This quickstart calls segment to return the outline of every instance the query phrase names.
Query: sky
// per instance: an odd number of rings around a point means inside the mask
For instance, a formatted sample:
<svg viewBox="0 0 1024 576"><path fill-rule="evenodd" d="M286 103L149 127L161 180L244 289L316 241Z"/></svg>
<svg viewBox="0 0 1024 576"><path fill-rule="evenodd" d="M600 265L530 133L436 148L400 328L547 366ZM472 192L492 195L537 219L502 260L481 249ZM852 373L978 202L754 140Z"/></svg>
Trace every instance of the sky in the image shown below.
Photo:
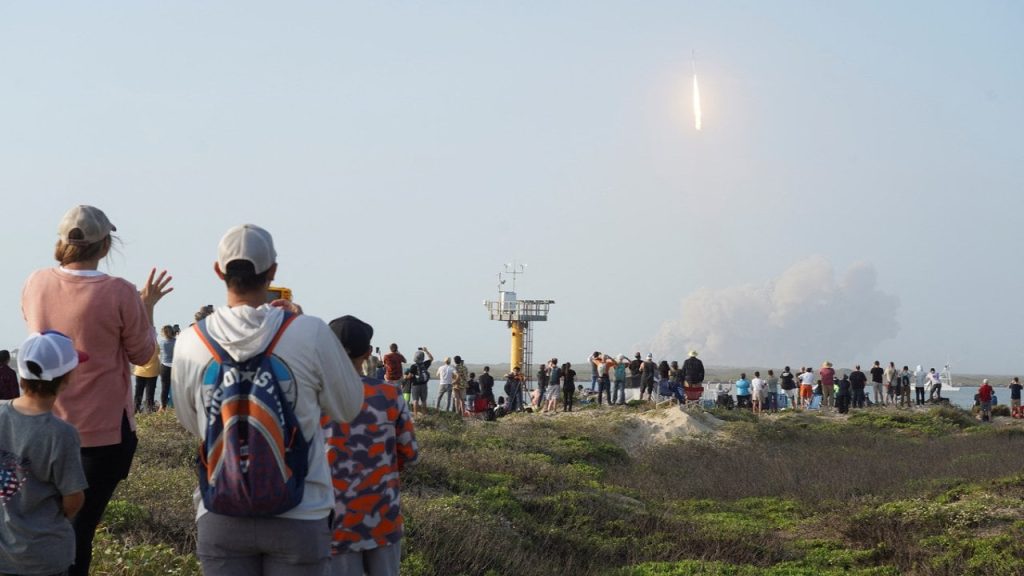
<svg viewBox="0 0 1024 576"><path fill-rule="evenodd" d="M693 348L711 365L853 364L876 360L953 367L953 371L1019 374L1024 368L1020 216L1024 209L1024 8L1018 1L712 2L586 0L538 2L0 2L0 188L4 273L0 288L0 347L15 347L26 335L19 302L23 281L33 269L51 266L57 223L71 205L95 204L113 220L121 246L100 269L140 284L152 266L169 269L175 290L157 306L156 324L187 324L200 305L224 302L224 289L212 272L218 238L234 224L249 222L268 228L277 243L280 282L309 313L327 319L351 313L375 325L377 345L395 342L407 353L424 344L439 356L460 354L471 363L508 361L507 327L489 320L482 301L497 299L497 275L509 261L527 264L516 285L519 298L555 300L548 322L534 324L535 357L583 362L593 349L615 354L641 351L680 361ZM694 65L700 82L703 128L694 130L691 90Z"/></svg>

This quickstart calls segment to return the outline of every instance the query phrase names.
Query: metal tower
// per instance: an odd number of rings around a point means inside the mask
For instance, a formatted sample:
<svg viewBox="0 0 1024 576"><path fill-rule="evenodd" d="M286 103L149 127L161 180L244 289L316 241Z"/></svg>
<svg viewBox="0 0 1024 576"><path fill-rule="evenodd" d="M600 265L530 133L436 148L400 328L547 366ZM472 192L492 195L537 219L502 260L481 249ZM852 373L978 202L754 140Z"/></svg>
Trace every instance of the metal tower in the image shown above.
<svg viewBox="0 0 1024 576"><path fill-rule="evenodd" d="M532 350L533 344L532 323L546 321L553 300L518 300L516 292L516 277L525 272L526 264L508 263L498 275L498 293L499 297L497 301L485 301L484 305L488 309L491 320L503 321L507 323L511 335L510 356L510 369L519 366L527 382L532 382ZM512 290L505 290L506 276L512 277Z"/></svg>

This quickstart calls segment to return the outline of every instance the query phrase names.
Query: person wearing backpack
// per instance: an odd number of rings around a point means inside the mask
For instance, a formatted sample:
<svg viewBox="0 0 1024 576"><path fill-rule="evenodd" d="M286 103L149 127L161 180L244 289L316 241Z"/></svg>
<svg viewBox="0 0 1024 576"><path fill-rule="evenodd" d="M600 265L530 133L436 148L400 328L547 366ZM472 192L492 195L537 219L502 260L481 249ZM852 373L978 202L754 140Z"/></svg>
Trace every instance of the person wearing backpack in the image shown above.
<svg viewBox="0 0 1024 576"><path fill-rule="evenodd" d="M434 359L432 353L425 347L420 347L414 357L414 362L412 366L414 369L415 379L411 388L412 405L414 414L414 417L419 416L420 412L426 413L427 405L428 386L430 379L430 367Z"/></svg>
<svg viewBox="0 0 1024 576"><path fill-rule="evenodd" d="M322 320L303 314L300 307L282 299L266 304L266 292L277 271L276 253L270 232L247 223L230 229L220 241L214 271L226 284L226 303L178 337L173 360L172 385L176 416L186 430L200 439L196 553L205 574L251 576L265 574L325 574L330 561L331 528L328 522L336 503L320 423L321 412L336 422L349 422L359 413L363 400L363 383L337 338Z"/></svg>

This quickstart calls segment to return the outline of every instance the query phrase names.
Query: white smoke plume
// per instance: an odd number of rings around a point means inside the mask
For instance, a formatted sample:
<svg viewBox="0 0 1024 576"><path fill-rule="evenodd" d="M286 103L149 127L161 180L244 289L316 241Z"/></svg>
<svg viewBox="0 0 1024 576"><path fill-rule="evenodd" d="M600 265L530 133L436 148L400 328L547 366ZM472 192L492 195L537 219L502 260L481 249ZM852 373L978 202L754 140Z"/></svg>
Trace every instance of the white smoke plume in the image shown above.
<svg viewBox="0 0 1024 576"><path fill-rule="evenodd" d="M699 350L702 360L713 365L799 365L809 362L816 366L825 360L849 363L870 361L865 355L875 351L879 343L897 335L899 327L896 317L900 302L898 297L877 290L875 268L868 264L853 264L838 281L830 263L822 257L811 257L792 266L776 278L763 283L697 291L683 300L680 319L666 322L651 346L658 357L683 358L689 349Z"/></svg>

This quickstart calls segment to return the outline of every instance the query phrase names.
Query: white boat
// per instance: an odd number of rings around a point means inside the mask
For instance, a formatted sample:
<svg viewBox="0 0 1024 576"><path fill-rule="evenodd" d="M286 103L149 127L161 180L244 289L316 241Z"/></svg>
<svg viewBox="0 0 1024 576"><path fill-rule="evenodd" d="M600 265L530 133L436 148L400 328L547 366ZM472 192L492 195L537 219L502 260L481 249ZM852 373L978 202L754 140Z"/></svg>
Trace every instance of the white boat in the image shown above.
<svg viewBox="0 0 1024 576"><path fill-rule="evenodd" d="M951 372L950 365L946 364L943 369L942 373L940 375L940 379L942 386L942 392L951 391L959 391L959 387L954 385L953 378Z"/></svg>

